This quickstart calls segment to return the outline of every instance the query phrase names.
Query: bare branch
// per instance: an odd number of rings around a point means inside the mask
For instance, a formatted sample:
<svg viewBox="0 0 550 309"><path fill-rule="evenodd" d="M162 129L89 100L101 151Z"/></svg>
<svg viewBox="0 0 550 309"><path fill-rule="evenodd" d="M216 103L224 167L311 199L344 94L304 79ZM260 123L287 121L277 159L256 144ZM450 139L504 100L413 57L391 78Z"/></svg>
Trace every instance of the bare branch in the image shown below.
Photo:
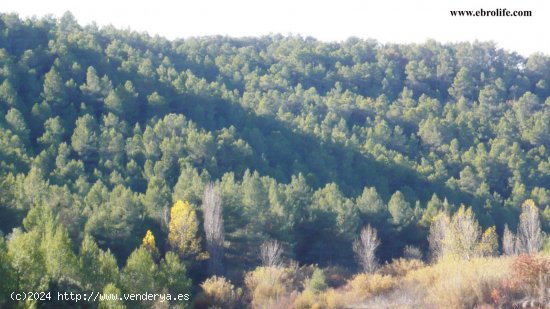
<svg viewBox="0 0 550 309"><path fill-rule="evenodd" d="M423 255L421 250L417 247L416 246L406 245L403 252L403 257L406 259L412 260L413 259L421 260L423 259Z"/></svg>
<svg viewBox="0 0 550 309"><path fill-rule="evenodd" d="M169 224L170 220L170 211L169 207L163 207L163 208L159 210L161 222L161 229L164 231L168 231Z"/></svg>
<svg viewBox="0 0 550 309"><path fill-rule="evenodd" d="M431 259L435 261L441 257L445 254L445 250L444 241L447 236L450 223L450 218L444 213L440 213L435 216L432 222L430 227L428 239L431 253Z"/></svg>
<svg viewBox="0 0 550 309"><path fill-rule="evenodd" d="M543 243L542 234L540 226L539 211L537 207L532 200L529 199L523 204L522 208L522 212L520 216L520 221L518 227L517 235L520 246L520 252L531 254L539 252L541 248Z"/></svg>
<svg viewBox="0 0 550 309"><path fill-rule="evenodd" d="M353 245L353 251L355 252L357 261L362 267L365 272L370 273L374 272L378 266L378 262L375 253L377 247L381 244L377 236L377 231L368 224L367 227L363 228L359 237L354 240Z"/></svg>
<svg viewBox="0 0 550 309"><path fill-rule="evenodd" d="M503 241L503 253L506 255L515 255L517 254L516 237L513 232L509 231L508 225L505 225L504 231L503 234L503 238L502 243Z"/></svg>
<svg viewBox="0 0 550 309"><path fill-rule="evenodd" d="M224 244L225 236L223 224L222 204L219 189L209 182L205 187L203 199L204 224L204 228L206 236L206 244L209 255L208 266L208 270L211 275L221 275L223 271Z"/></svg>
<svg viewBox="0 0 550 309"><path fill-rule="evenodd" d="M273 267L280 267L282 264L282 247L280 243L276 240L270 240L265 242L261 245L260 252L260 258L264 266Z"/></svg>

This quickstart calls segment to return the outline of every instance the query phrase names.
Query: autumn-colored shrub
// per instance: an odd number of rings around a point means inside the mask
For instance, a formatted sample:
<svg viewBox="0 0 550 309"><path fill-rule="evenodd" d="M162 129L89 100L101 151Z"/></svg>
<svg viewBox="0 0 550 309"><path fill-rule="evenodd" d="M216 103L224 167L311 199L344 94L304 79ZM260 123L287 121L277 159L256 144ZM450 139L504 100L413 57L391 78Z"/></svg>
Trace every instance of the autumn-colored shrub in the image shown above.
<svg viewBox="0 0 550 309"><path fill-rule="evenodd" d="M424 262L420 260L416 259L410 259L398 258L400 259L395 259L390 263L384 265L378 272L383 275L388 275L396 277L402 277L406 275L411 271L419 269L425 266Z"/></svg>
<svg viewBox="0 0 550 309"><path fill-rule="evenodd" d="M494 303L500 306L516 306L541 308L547 306L550 302L550 260L545 257L533 255L522 254L514 259L511 265L509 277L502 281L502 285L500 289L495 289L491 295Z"/></svg>
<svg viewBox="0 0 550 309"><path fill-rule="evenodd" d="M297 298L299 297L299 293L297 291L293 291L288 294L283 295L278 297L271 302L266 306L262 307L254 307L252 308L273 309L290 309L294 308L294 304Z"/></svg>
<svg viewBox="0 0 550 309"><path fill-rule="evenodd" d="M275 308L277 303L279 303L283 298L287 298L291 291L290 287L292 286L291 273L288 269L277 267L259 267L245 275L245 283L251 302L252 308Z"/></svg>
<svg viewBox="0 0 550 309"><path fill-rule="evenodd" d="M327 289L322 293L316 293L311 290L304 290L295 300L293 307L295 309L309 309L313 308L326 309L341 309L348 308L352 303L356 303L360 302L349 297L349 293L344 290Z"/></svg>
<svg viewBox="0 0 550 309"><path fill-rule="evenodd" d="M360 301L368 298L374 296L390 291L396 284L396 279L391 276L376 274L364 274L364 273L355 276L352 280L350 280L346 287L349 291L348 295L355 301Z"/></svg>
<svg viewBox="0 0 550 309"><path fill-rule="evenodd" d="M327 289L323 295L325 305L327 309L341 309L349 307L347 305L349 302L346 295L341 291L332 289Z"/></svg>
<svg viewBox="0 0 550 309"><path fill-rule="evenodd" d="M322 300L320 299L319 295L314 292L314 291L307 289L306 288L295 300L294 305L294 309L304 309L319 308L323 308Z"/></svg>
<svg viewBox="0 0 550 309"><path fill-rule="evenodd" d="M403 281L404 288L418 291L418 297L422 297L427 307L446 308L472 308L485 304L492 303L492 292L494 288L498 288L502 280L508 276L511 259L503 257L497 258L485 258L475 258L471 260L466 260L451 258L445 258L441 260L436 264L412 271L407 274Z"/></svg>
<svg viewBox="0 0 550 309"><path fill-rule="evenodd" d="M201 284L202 291L200 295L197 296L195 303L195 308L226 308L230 309L235 308L239 308L241 303L242 291L241 289L236 289L234 285L223 277L217 277L215 276L208 279Z"/></svg>
<svg viewBox="0 0 550 309"><path fill-rule="evenodd" d="M544 257L522 254L515 259L512 264L512 276L514 279L516 285L520 288L531 290L537 289L543 277L547 276L550 270L550 260Z"/></svg>

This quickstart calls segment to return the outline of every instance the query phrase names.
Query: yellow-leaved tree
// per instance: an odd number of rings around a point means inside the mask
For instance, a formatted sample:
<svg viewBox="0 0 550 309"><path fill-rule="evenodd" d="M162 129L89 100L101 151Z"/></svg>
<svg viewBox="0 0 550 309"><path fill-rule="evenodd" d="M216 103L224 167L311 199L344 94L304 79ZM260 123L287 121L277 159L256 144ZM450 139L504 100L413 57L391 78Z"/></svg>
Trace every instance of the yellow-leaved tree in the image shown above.
<svg viewBox="0 0 550 309"><path fill-rule="evenodd" d="M159 258L160 255L158 250L156 246L156 243L155 238L151 230L147 230L146 234L143 239L142 241L142 245L141 246L145 248L151 255L155 259Z"/></svg>
<svg viewBox="0 0 550 309"><path fill-rule="evenodd" d="M448 255L452 255L460 258L469 259L479 256L491 256L496 254L498 250L498 238L495 227L490 227L482 233L482 230L471 208L466 208L463 204L451 217L447 213L441 212L434 217L431 224L429 235L429 242L433 257L438 259Z"/></svg>
<svg viewBox="0 0 550 309"><path fill-rule="evenodd" d="M479 255L484 256L493 256L497 254L499 246L498 243L498 236L496 232L496 226L491 226L484 231L479 242L477 250Z"/></svg>
<svg viewBox="0 0 550 309"><path fill-rule="evenodd" d="M199 224L197 218L195 210L187 201L178 200L172 207L170 213L170 218L168 240L171 247L183 258L193 258L201 260L207 258L207 254L201 251L200 239L198 233Z"/></svg>

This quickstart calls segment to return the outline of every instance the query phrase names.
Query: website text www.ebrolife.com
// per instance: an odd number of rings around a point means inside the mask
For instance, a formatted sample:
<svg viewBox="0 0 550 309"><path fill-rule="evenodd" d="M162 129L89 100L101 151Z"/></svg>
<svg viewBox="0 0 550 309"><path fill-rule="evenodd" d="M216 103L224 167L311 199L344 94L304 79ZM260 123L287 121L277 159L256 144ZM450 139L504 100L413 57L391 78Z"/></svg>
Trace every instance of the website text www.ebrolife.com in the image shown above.
<svg viewBox="0 0 550 309"><path fill-rule="evenodd" d="M496 8L498 9L486 10L488 9L470 10L450 10L451 16L458 17L532 17L533 15L532 10L511 10L504 8Z"/></svg>
<svg viewBox="0 0 550 309"><path fill-rule="evenodd" d="M10 296L12 300L17 301L48 301L46 302L55 301L89 302L120 301L158 301L163 302L186 301L190 301L190 294L186 294L180 293L176 294L164 293L152 293L148 292L138 293L122 293L118 294L114 293L110 293L90 292L86 293L64 292L12 292Z"/></svg>

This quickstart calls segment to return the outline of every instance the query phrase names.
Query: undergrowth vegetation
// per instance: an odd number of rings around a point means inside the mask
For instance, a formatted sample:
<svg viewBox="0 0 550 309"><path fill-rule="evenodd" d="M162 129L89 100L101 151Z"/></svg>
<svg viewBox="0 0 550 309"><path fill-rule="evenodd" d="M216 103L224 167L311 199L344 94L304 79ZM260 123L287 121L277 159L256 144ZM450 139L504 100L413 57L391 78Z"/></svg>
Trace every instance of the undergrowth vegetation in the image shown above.
<svg viewBox="0 0 550 309"><path fill-rule="evenodd" d="M334 309L353 308L546 308L550 302L550 257L544 254L536 255L523 254L518 256L482 257L466 260L451 256L443 258L434 264L428 265L419 260L396 259L384 265L372 274L362 273L356 274L339 286L329 286L327 274L331 269L323 269L313 266L259 267L245 275L246 290L242 292L220 277L211 278L201 285L204 295L216 300L204 303L206 298L199 297L202 302L197 308L235 308L236 304L250 303L252 308Z"/></svg>

